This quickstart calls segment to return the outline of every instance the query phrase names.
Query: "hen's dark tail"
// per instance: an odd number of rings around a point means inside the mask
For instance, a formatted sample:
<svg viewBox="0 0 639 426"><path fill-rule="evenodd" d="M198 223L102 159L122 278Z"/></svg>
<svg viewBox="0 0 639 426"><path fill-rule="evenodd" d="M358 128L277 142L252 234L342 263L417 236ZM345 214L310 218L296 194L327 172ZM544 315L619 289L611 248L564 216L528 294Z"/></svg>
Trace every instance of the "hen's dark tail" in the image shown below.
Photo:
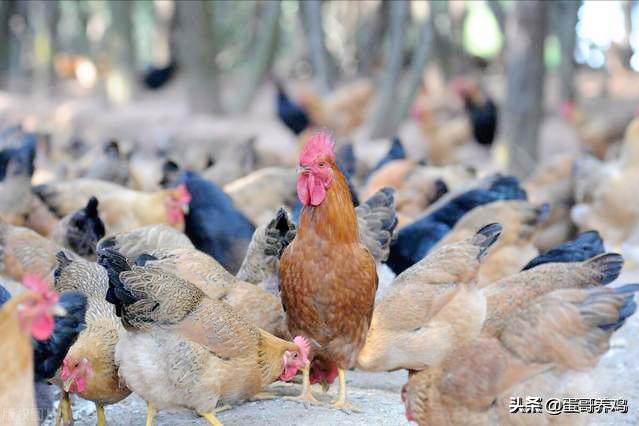
<svg viewBox="0 0 639 426"><path fill-rule="evenodd" d="M526 270L545 263L574 262L584 261L604 252L605 251L603 241L597 231L588 231L580 234L573 240L565 242L550 250L538 256L529 262L522 270Z"/></svg>
<svg viewBox="0 0 639 426"><path fill-rule="evenodd" d="M102 248L98 250L98 263L106 269L109 280L109 287L106 294L106 300L114 305L116 309L116 315L122 318L124 308L128 305L135 303L137 299L123 284L120 279L120 273L126 271L130 270L130 266L126 258L121 254L114 250L106 248Z"/></svg>
<svg viewBox="0 0 639 426"><path fill-rule="evenodd" d="M635 313L637 308L637 305L634 299L634 293L639 292L639 284L626 284L613 290L614 293L620 295L624 295L625 299L623 305L617 310L618 317L616 321L603 324L599 324L599 327L604 330L616 330L623 326L625 322L625 320Z"/></svg>
<svg viewBox="0 0 639 426"><path fill-rule="evenodd" d="M597 256L585 262L592 269L597 272L594 277L598 284L607 285L617 279L620 274L623 267L624 261L623 257L619 254L613 253L605 253Z"/></svg>
<svg viewBox="0 0 639 426"><path fill-rule="evenodd" d="M503 228L501 224L497 223L492 223L483 227L477 232L473 238L473 243L481 249L478 255L478 260L482 260L485 256L489 247L493 245L498 239L501 234Z"/></svg>
<svg viewBox="0 0 639 426"><path fill-rule="evenodd" d="M91 257L95 255L97 242L105 235L105 226L99 216L98 209L99 202L96 197L91 197L85 208L76 211L70 219L67 231L67 240L70 248L76 253L83 257Z"/></svg>

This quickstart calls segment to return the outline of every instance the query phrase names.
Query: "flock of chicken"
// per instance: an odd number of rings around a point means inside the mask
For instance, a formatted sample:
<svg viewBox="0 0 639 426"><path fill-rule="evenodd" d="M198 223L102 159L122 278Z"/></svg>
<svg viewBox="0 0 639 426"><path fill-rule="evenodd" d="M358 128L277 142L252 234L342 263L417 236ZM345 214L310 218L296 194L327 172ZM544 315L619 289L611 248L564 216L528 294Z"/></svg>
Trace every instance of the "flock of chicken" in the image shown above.
<svg viewBox="0 0 639 426"><path fill-rule="evenodd" d="M56 385L61 395L55 424L74 422L70 394L95 402L99 426L106 425L104 405L117 403L134 391L148 403L147 426L158 409L190 409L218 426L217 412L249 399L274 398L262 391L268 384L302 375L302 393L290 400L319 405L310 385L317 383L326 391L337 379L340 389L332 407L349 412L359 411L347 398L345 376L352 367L375 372L407 369L408 381L401 393L407 418L423 425L464 425L521 424L508 411L509 396L578 397L595 395L575 375L596 365L608 349L610 337L637 308L633 298L639 283L612 287L624 264L622 255L606 252L604 241L615 248L632 237L639 220L639 211L625 195L639 178L639 119L629 125L619 159L604 162L589 154L577 153L552 160L525 182L498 173L479 176L474 168L456 163L455 150L475 140L489 146L495 135L497 112L493 101L475 84L458 87L468 114L461 117L458 136L440 132L423 93L413 113L429 142L428 161L409 159L400 140L394 139L386 156L370 168L362 164L344 137L360 124L373 88L365 82L325 100L307 95L298 105L289 98L278 81L278 116L302 141L297 169L282 165L258 168L252 141L227 155L236 161L211 162L198 172L183 168L185 152L164 156L159 190L139 191L127 156L116 141L83 153L82 143L67 146L63 156L72 159L66 179L42 179L55 160L46 138L11 127L0 135L0 186L0 324L0 407L16 411L12 424L37 424L42 391ZM567 414L557 417L534 417L535 424L586 422L584 415ZM379 286L381 276L396 275L391 284ZM337 137L316 127L332 127Z"/></svg>

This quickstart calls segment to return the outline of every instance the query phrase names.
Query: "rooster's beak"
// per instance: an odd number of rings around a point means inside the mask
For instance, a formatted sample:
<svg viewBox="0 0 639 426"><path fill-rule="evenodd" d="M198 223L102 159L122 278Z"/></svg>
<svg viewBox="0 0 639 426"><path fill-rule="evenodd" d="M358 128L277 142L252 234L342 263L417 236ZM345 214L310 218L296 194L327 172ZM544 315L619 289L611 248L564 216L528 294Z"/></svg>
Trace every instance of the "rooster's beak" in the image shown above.
<svg viewBox="0 0 639 426"><path fill-rule="evenodd" d="M63 390L68 393L75 380L75 377L71 377L69 378L63 382Z"/></svg>
<svg viewBox="0 0 639 426"><path fill-rule="evenodd" d="M306 166L301 166L301 165L296 168L296 171L298 175L302 174L307 173L310 171L310 168Z"/></svg>
<svg viewBox="0 0 639 426"><path fill-rule="evenodd" d="M190 209L188 204L182 204L181 207L181 209L184 214L184 215L188 215Z"/></svg>
<svg viewBox="0 0 639 426"><path fill-rule="evenodd" d="M55 305L50 306L48 310L49 314L55 316L59 317L63 317L67 315L67 310L59 304L55 304Z"/></svg>

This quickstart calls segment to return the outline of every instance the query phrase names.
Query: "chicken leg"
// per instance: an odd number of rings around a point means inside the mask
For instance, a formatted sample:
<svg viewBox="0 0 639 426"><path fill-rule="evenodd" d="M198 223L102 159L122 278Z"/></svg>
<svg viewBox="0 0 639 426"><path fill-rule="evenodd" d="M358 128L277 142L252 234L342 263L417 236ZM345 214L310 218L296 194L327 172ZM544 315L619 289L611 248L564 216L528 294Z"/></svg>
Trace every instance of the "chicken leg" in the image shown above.
<svg viewBox="0 0 639 426"><path fill-rule="evenodd" d="M280 397L281 396L276 393L272 392L261 391L263 392L258 392L258 393L249 398L249 400L254 401L258 401L271 400L276 399Z"/></svg>
<svg viewBox="0 0 639 426"><path fill-rule="evenodd" d="M302 386L302 391L300 395L296 397L284 397L285 400L300 402L304 404L308 408L309 405L321 405L321 402L316 399L313 395L311 390L310 377L310 362L307 362L306 366L302 370L303 375Z"/></svg>
<svg viewBox="0 0 639 426"><path fill-rule="evenodd" d="M213 426L223 426L223 425L217 418L214 413L209 412L207 413L197 413L202 417L203 417Z"/></svg>
<svg viewBox="0 0 639 426"><path fill-rule="evenodd" d="M147 415L146 422L145 426L152 426L153 420L157 412L155 408L152 404L147 402Z"/></svg>
<svg viewBox="0 0 639 426"><path fill-rule="evenodd" d="M55 425L58 426L62 425L66 426L70 426L73 424L73 420L72 409L70 401L68 392L62 391L58 409L58 413L56 417L56 421Z"/></svg>
<svg viewBox="0 0 639 426"><path fill-rule="evenodd" d="M362 412L362 410L355 406L351 403L346 400L346 387L345 370L341 368L338 369L339 379L339 390L337 399L332 402L332 408L337 409L344 411L348 413L355 412Z"/></svg>
<svg viewBox="0 0 639 426"><path fill-rule="evenodd" d="M95 403L96 408L97 422L97 426L107 426L106 421L105 415L104 408L101 404Z"/></svg>

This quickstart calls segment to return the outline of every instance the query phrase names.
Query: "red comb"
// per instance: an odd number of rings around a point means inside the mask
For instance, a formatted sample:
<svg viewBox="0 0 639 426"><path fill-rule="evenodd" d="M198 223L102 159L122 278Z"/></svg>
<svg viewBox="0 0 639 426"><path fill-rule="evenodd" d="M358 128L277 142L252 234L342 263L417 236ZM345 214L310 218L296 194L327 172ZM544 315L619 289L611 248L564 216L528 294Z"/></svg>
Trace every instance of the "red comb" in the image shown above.
<svg viewBox="0 0 639 426"><path fill-rule="evenodd" d="M187 184L181 184L176 188L181 202L188 204L192 201L192 197L186 185Z"/></svg>
<svg viewBox="0 0 639 426"><path fill-rule="evenodd" d="M45 281L36 275L32 274L28 274L23 277L23 285L30 290L38 293L43 294L49 290L49 286Z"/></svg>
<svg viewBox="0 0 639 426"><path fill-rule="evenodd" d="M334 150L335 146L335 140L333 134L327 129L323 129L314 134L305 144L300 153L300 163L305 164L312 162L319 157L323 155L334 161L335 159L335 154Z"/></svg>
<svg viewBox="0 0 639 426"><path fill-rule="evenodd" d="M299 347L304 362L306 362L310 353L310 343L306 337L302 336L296 336L293 340L293 342Z"/></svg>
<svg viewBox="0 0 639 426"><path fill-rule="evenodd" d="M43 298L51 303L56 303L59 299L59 295L57 292L50 290L47 282L38 276L34 274L28 274L23 277L23 285L28 289L45 297Z"/></svg>
<svg viewBox="0 0 639 426"><path fill-rule="evenodd" d="M569 100L565 100L561 103L560 108L560 114L563 118L568 119L571 115L575 107L575 103Z"/></svg>

